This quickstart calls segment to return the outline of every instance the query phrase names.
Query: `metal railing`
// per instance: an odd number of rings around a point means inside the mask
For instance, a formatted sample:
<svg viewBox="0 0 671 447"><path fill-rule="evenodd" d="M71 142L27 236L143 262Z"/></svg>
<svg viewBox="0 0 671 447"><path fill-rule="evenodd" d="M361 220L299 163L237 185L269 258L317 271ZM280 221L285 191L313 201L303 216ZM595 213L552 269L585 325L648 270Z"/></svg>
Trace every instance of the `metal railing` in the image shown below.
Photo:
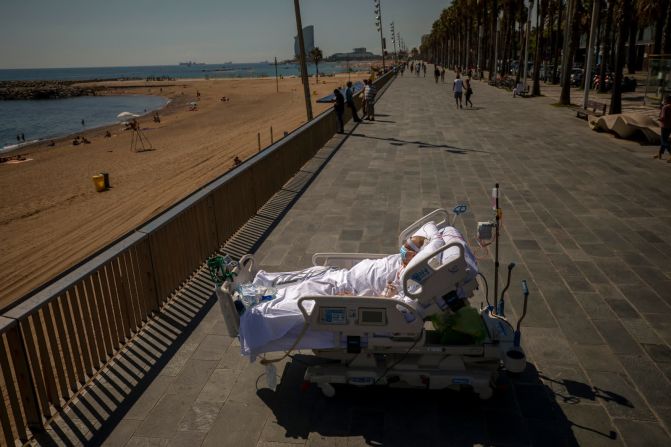
<svg viewBox="0 0 671 447"><path fill-rule="evenodd" d="M329 110L194 193L133 232L58 277L0 316L0 390L3 398L0 404L0 443L14 445L16 439L24 442L30 439L33 431L41 431L49 419L62 408L97 374L164 304L175 290L183 283L280 189L335 134L337 127L335 113ZM390 73L375 81L379 91L394 76Z"/></svg>

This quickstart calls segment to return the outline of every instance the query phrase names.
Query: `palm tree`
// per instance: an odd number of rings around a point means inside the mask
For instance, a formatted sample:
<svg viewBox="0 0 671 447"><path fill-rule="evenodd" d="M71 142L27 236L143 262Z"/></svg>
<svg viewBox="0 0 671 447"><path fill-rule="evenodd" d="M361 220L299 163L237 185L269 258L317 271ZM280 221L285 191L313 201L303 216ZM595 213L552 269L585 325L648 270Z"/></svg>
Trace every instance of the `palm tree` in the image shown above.
<svg viewBox="0 0 671 447"><path fill-rule="evenodd" d="M570 105L570 73L571 75L570 65L572 65L573 55L578 42L578 28L580 23L578 11L579 7L579 0L569 0L568 5L567 17L565 33L564 51L565 53L562 58L561 77L561 91L559 103L563 105Z"/></svg>
<svg viewBox="0 0 671 447"><path fill-rule="evenodd" d="M618 114L622 112L621 93L621 84L623 76L623 69L626 56L625 51L625 43L627 39L631 18L632 0L620 0L619 5L618 30L619 28L615 58L615 76L612 93L609 114Z"/></svg>
<svg viewBox="0 0 671 447"><path fill-rule="evenodd" d="M315 47L310 53L310 56L312 60L316 67L316 82L318 85L318 78L319 74L318 67L319 62L323 60L323 55L322 51L319 47Z"/></svg>
<svg viewBox="0 0 671 447"><path fill-rule="evenodd" d="M540 0L538 4L537 15L538 22L536 32L536 44L534 60L533 77L533 82L532 95L537 96L541 95L540 86L540 71L541 61L543 57L544 37L544 24L548 6L548 0Z"/></svg>

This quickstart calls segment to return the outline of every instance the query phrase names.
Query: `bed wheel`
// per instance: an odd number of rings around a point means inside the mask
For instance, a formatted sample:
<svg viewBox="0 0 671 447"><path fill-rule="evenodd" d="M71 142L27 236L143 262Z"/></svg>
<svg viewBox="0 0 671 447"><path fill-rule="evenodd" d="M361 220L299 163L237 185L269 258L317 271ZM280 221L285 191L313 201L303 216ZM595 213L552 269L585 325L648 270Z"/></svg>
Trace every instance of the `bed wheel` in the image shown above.
<svg viewBox="0 0 671 447"><path fill-rule="evenodd" d="M334 387L329 383L319 383L318 386L322 392L322 393L325 397L330 398L334 397L336 391Z"/></svg>
<svg viewBox="0 0 671 447"><path fill-rule="evenodd" d="M489 386L478 391L478 396L480 400L486 400L490 399L493 395L493 389Z"/></svg>

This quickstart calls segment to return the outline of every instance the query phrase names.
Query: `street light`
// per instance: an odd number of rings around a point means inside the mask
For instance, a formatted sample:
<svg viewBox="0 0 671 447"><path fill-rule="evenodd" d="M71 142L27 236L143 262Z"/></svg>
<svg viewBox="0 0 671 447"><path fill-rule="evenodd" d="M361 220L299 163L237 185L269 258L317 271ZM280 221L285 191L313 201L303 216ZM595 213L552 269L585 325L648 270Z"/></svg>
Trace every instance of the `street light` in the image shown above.
<svg viewBox="0 0 671 447"><path fill-rule="evenodd" d="M383 72L386 68L385 63L385 48L383 35L382 30L382 22L381 5L380 0L374 0L374 10L376 17L376 27L380 34L382 54Z"/></svg>
<svg viewBox="0 0 671 447"><path fill-rule="evenodd" d="M394 22L391 22L390 26L391 30L391 38L394 48L394 54L395 62L398 66L398 58L396 46L395 30L394 26Z"/></svg>

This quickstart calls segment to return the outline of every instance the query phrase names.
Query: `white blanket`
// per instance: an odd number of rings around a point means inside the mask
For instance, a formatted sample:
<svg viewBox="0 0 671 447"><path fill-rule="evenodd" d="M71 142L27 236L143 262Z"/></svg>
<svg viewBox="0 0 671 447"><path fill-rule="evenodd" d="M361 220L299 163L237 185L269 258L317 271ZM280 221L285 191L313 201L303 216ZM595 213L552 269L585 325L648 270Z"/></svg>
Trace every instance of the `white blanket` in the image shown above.
<svg viewBox="0 0 671 447"><path fill-rule="evenodd" d="M402 266L399 253L382 258L363 260L349 269L336 269L321 267L313 267L300 271L275 273L259 271L255 277L254 284L260 286L274 286L279 288L276 298L271 301L261 303L247 310L242 316L240 322L240 338L242 354L254 357L262 353L286 350L292 346L303 326L304 319L297 305L298 299L304 296L338 295L343 294L359 296L383 296L388 283L393 283L399 291L402 290L399 279ZM472 280L477 272L477 265L474 257L458 230L453 227L446 227L438 232L432 223L423 227L424 234L429 240L420 251L430 253L443 245L458 242L464 245L467 262L472 269L468 281ZM308 330L295 349L321 349L337 347L334 333ZM459 253L456 248L446 251L439 262L448 262ZM414 301L399 294L395 298L412 305ZM304 305L307 311L311 312L313 303L305 301ZM295 282L287 284L292 278Z"/></svg>
<svg viewBox="0 0 671 447"><path fill-rule="evenodd" d="M247 310L242 316L240 322L241 354L253 356L266 352L270 352L290 348L303 325L304 319L297 305L298 299L304 296L315 295L333 295L344 294L360 296L383 296L387 283L396 280L401 265L399 253L382 258L373 260L367 259L356 264L350 269L325 269L318 267L298 272L270 273L261 270L255 277L254 284L262 286L276 285L284 279L293 276L297 278L309 278L280 288L275 299L262 303ZM333 334L329 332L308 331L303 337L297 349L305 348L316 349L334 346ZM312 309L312 303L306 301L304 305L309 313Z"/></svg>

